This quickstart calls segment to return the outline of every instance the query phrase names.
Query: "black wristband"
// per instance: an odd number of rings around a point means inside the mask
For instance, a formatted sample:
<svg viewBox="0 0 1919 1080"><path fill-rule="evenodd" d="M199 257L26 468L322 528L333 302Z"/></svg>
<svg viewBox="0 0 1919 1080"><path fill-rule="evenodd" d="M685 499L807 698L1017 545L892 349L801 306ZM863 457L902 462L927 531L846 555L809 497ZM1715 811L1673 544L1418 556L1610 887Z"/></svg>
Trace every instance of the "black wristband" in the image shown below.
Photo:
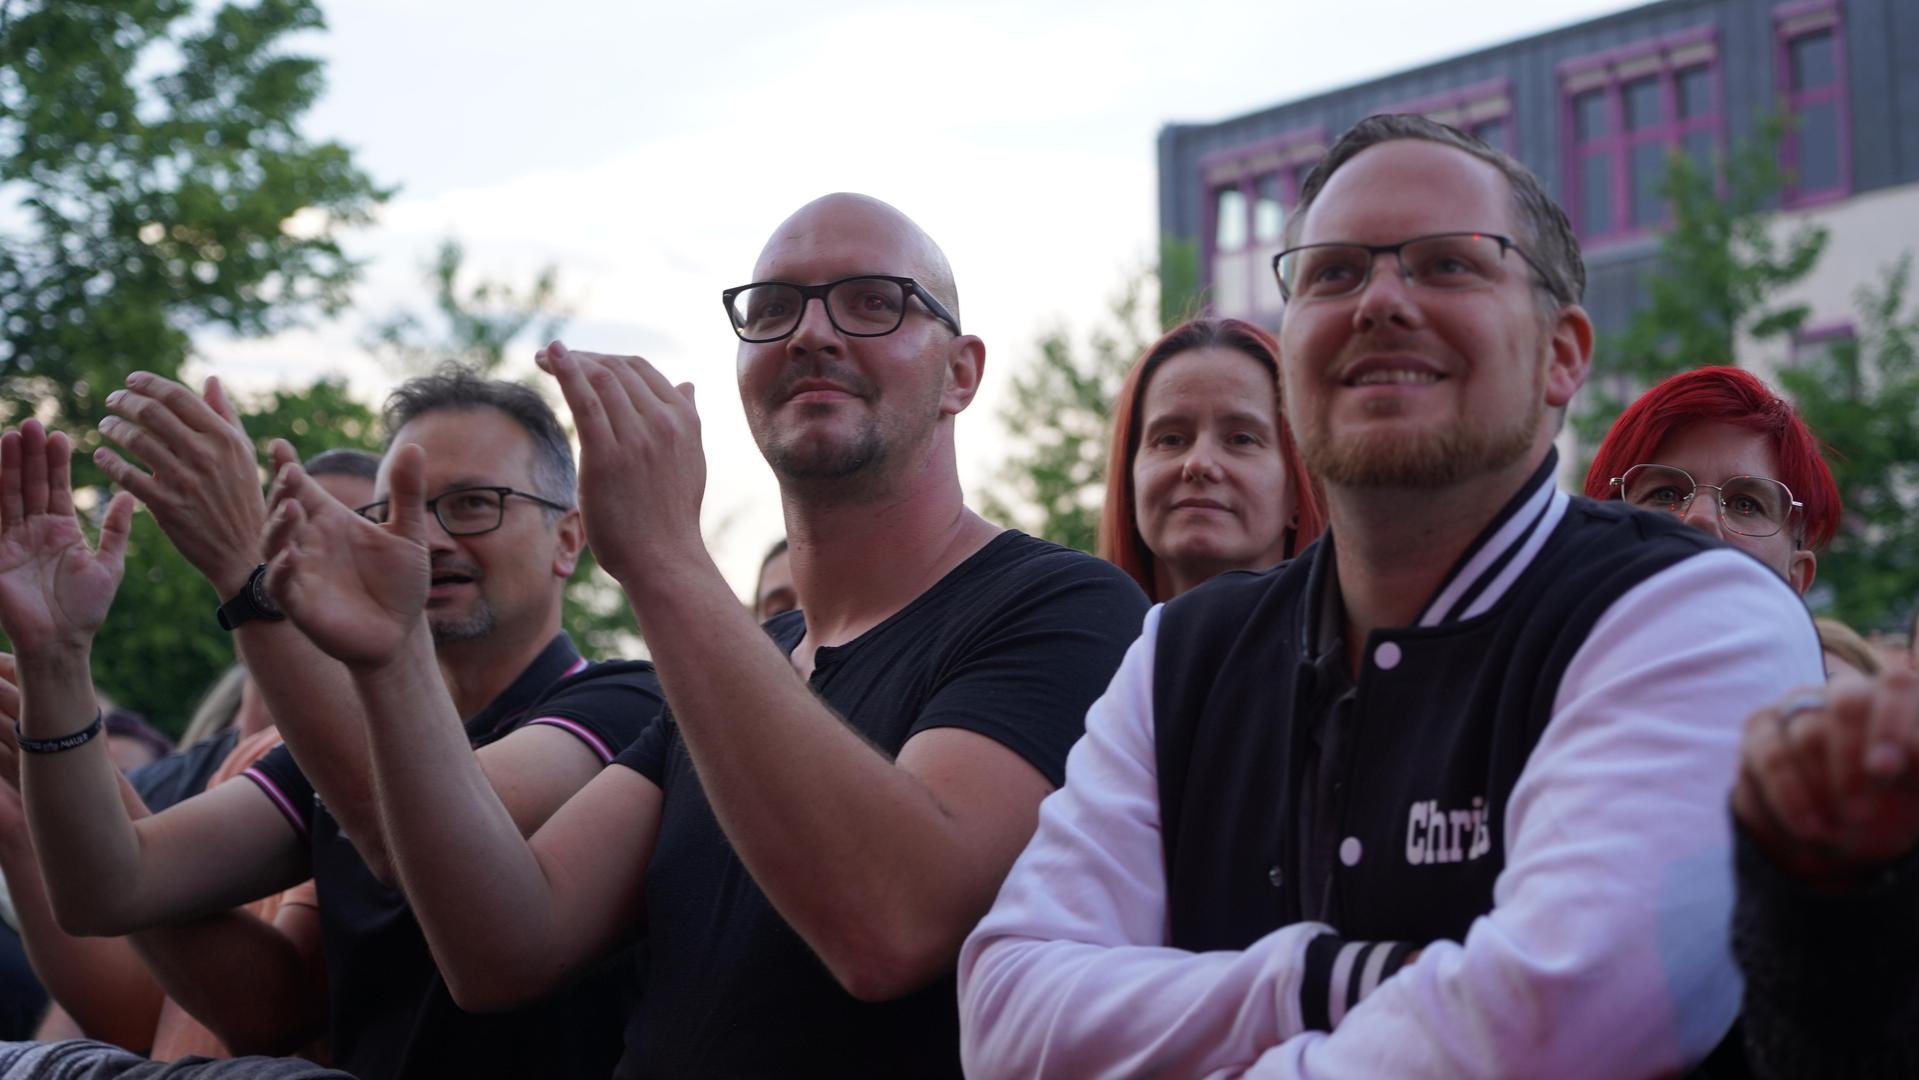
<svg viewBox="0 0 1919 1080"><path fill-rule="evenodd" d="M25 737L21 730L19 722L15 721L16 742L20 750L27 753L42 754L56 753L76 748L90 741L103 731L103 714L96 709L96 718L88 727L77 732L51 739L32 739Z"/></svg>

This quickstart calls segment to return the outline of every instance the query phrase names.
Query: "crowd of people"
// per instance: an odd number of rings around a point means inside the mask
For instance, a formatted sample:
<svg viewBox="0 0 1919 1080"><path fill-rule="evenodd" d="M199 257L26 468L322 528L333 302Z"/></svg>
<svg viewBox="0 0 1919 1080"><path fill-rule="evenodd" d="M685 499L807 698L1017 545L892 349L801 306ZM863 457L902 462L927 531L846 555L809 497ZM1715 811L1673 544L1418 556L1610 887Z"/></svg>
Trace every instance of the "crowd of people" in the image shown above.
<svg viewBox="0 0 1919 1080"><path fill-rule="evenodd" d="M1580 249L1564 214L1525 167L1475 138L1417 116L1377 116L1344 133L1306 180L1273 268L1286 311L1279 332L1208 315L1176 327L1141 356L1118 395L1097 558L1000 527L963 502L953 435L986 370L942 249L899 210L859 194L815 199L776 227L746 285L724 290L748 425L779 482L786 528L743 606L706 552L698 523L707 476L694 393L641 358L546 346L536 361L571 413L580 458L541 392L451 366L401 384L386 404L384 456L270 448L269 481L227 395L136 372L110 398L97 462L117 486L90 545L71 489L70 438L29 418L0 437L0 625L17 652L0 677L0 858L27 957L59 1007L36 1041L0 1044L0 1077L982 1076L1566 1077L1919 1076L1919 675L1805 608L1821 549L1841 527L1840 498L1814 432L1750 372L1708 365L1653 386L1614 424L1577 497L1559 489L1556 439L1594 353ZM107 744L91 646L123 573L135 499L211 586L238 655L209 738L127 780ZM561 592L587 546L632 605L652 660L584 658L561 628Z"/></svg>

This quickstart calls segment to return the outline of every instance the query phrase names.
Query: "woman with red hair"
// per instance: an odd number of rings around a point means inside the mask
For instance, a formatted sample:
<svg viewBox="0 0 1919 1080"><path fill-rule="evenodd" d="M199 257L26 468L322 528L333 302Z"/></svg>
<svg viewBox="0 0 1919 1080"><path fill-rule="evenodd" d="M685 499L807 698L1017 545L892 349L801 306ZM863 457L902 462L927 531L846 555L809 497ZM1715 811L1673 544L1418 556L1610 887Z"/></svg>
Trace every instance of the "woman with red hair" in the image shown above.
<svg viewBox="0 0 1919 1080"><path fill-rule="evenodd" d="M1585 495L1594 499L1622 498L1648 509L1665 511L1748 551L1773 568L1801 595L1811 586L1816 570L1815 550L1824 547L1839 530L1840 496L1814 436L1790 405L1750 372L1731 366L1707 366L1671 376L1646 392L1621 414L1601 444L1585 481Z"/></svg>
<svg viewBox="0 0 1919 1080"><path fill-rule="evenodd" d="M1201 318L1179 325L1148 349L1126 378L1115 405L1105 502L1098 537L1098 553L1127 572L1156 603L1166 601L1224 570L1268 568L1294 555L1324 531L1323 497L1305 472L1279 404L1277 342L1258 326L1237 319Z"/></svg>

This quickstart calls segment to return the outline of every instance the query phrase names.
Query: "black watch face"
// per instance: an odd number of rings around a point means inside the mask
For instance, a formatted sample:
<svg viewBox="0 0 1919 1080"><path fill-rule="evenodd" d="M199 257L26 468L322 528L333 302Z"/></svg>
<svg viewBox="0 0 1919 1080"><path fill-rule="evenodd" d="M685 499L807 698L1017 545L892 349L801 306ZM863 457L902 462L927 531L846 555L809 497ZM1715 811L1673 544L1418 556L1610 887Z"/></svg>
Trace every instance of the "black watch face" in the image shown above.
<svg viewBox="0 0 1919 1080"><path fill-rule="evenodd" d="M264 583L264 567L261 572L257 572L251 579L249 583L249 589L254 606L262 613L270 617L283 615L281 611L267 594Z"/></svg>

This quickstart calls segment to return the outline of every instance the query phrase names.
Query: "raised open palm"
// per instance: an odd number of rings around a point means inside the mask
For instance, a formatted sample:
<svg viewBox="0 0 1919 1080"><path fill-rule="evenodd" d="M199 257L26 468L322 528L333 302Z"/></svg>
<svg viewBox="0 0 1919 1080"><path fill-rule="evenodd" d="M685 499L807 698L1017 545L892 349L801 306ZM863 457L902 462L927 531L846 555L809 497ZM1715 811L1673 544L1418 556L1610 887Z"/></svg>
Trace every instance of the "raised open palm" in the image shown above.
<svg viewBox="0 0 1919 1080"><path fill-rule="evenodd" d="M21 651L87 644L104 620L121 579L133 505L131 497L121 493L112 500L102 525L99 551L89 546L73 510L70 468L70 445L64 433L48 435L37 420L29 420L0 438L0 625Z"/></svg>
<svg viewBox="0 0 1919 1080"><path fill-rule="evenodd" d="M273 450L280 469L271 495L272 511L265 542L269 565L266 591L321 650L348 664L372 664L393 658L421 621L430 581L430 557L425 538L423 491L424 454L417 445L400 448L389 470L389 518L383 526L372 523L341 504L293 462L291 449L281 442Z"/></svg>

